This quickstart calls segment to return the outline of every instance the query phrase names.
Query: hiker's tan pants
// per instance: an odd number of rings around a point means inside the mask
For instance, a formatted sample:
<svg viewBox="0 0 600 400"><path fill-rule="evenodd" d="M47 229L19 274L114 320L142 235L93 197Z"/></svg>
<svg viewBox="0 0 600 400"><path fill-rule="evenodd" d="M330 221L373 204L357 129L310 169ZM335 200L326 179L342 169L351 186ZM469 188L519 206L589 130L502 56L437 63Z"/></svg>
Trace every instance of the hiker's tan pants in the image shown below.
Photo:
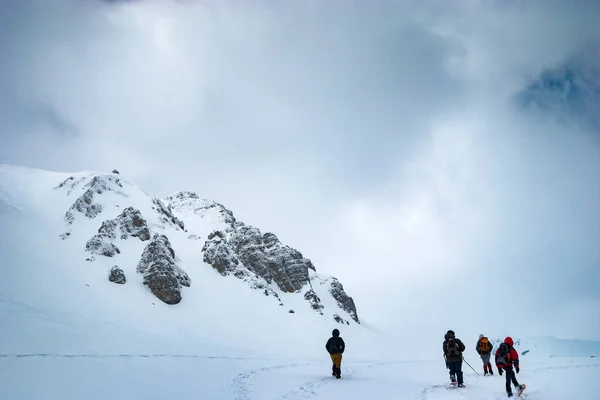
<svg viewBox="0 0 600 400"><path fill-rule="evenodd" d="M331 359L336 368L340 368L341 366L342 357L342 353L338 353L334 354L331 354Z"/></svg>

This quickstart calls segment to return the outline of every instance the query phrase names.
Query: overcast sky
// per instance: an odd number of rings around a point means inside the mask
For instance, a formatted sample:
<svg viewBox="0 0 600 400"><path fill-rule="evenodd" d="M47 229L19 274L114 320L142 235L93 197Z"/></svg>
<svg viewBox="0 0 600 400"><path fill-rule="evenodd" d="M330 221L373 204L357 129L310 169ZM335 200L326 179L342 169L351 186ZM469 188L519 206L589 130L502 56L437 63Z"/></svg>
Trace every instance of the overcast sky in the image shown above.
<svg viewBox="0 0 600 400"><path fill-rule="evenodd" d="M123 177L162 197L179 190L190 190L228 206L243 221L272 232L313 260L318 271L337 276L355 299L361 318L381 329L408 332L427 332L438 341L449 328L471 338L482 332L491 336L552 334L561 337L600 339L600 133L558 123L551 115L520 110L512 98L545 70L562 66L570 57L598 49L600 5L598 1L280 1L182 1L3 0L0 15L0 162L61 171L119 169ZM597 69L600 57L589 56L592 67Z"/></svg>

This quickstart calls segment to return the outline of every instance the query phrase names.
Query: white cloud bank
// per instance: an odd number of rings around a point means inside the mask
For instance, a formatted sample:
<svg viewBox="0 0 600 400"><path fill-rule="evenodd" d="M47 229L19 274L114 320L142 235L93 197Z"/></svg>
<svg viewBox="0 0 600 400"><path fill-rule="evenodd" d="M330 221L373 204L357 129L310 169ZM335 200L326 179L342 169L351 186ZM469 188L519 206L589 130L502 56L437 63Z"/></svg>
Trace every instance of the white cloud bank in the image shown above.
<svg viewBox="0 0 600 400"><path fill-rule="evenodd" d="M255 1L135 1L110 4L97 1L29 1L5 3L1 14L0 127L3 143L0 156L5 162L58 170L120 169L123 175L160 195L187 188L226 204L243 220L273 232L314 260L318 269L339 276L367 321L410 335L419 326L437 341L448 328L474 336L482 331L513 335L552 333L565 337L600 338L598 280L600 276L600 136L525 114L515 107L511 97L545 69L557 67L572 55L589 50L599 38L599 2L519 1L377 2Z"/></svg>

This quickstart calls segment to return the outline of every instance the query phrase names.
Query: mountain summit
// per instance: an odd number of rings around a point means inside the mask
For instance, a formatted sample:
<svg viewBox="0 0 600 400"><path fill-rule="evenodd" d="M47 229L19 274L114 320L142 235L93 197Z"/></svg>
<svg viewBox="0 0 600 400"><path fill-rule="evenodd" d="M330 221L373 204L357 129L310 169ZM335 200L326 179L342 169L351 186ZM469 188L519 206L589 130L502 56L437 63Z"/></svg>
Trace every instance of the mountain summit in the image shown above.
<svg viewBox="0 0 600 400"><path fill-rule="evenodd" d="M55 245L67 256L75 258L80 267L105 270L105 281L122 286L130 291L147 290L157 299L173 307L184 305L189 292L204 289L194 276L199 268L212 270L216 278L224 280L240 280L247 283L245 290L258 292L272 300L272 307L284 307L289 314L310 312L343 324L360 323L354 302L336 278L319 274L312 262L296 249L282 243L273 232L262 232L257 228L240 221L222 204L199 197L196 193L184 191L173 194L164 199L149 195L124 178L115 170L111 173L84 172L71 174L55 173L0 164L0 200L3 208L18 210L26 213L28 208L50 221L58 232ZM223 297L235 297L235 293L222 293Z"/></svg>

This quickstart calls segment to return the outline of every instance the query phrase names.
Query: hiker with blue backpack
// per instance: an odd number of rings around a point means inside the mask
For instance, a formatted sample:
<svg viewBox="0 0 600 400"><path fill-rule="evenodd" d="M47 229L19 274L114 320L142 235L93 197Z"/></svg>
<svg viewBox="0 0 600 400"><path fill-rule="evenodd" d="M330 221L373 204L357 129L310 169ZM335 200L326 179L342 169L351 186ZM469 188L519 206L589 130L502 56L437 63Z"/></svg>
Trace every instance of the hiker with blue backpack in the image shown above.
<svg viewBox="0 0 600 400"><path fill-rule="evenodd" d="M456 337L454 331L448 330L444 337L443 348L444 357L446 362L446 366L449 370L450 375L450 379L453 384L457 383L459 387L464 387L462 365L463 358L462 354L465 350L465 346L461 340Z"/></svg>

